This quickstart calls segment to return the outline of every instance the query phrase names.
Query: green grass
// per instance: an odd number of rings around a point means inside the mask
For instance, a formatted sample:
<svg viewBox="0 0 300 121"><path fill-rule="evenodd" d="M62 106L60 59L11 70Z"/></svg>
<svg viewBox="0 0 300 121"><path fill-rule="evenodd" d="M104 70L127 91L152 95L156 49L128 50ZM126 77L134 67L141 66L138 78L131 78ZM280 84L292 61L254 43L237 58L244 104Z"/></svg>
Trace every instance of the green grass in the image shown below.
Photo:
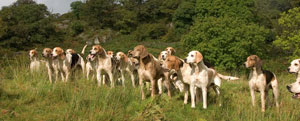
<svg viewBox="0 0 300 121"><path fill-rule="evenodd" d="M280 87L280 108L278 111L275 106L267 106L266 113L261 113L260 108L260 99L258 93L256 93L256 107L251 107L250 95L247 81L244 74L240 76L243 79L236 81L223 81L221 89L222 97L222 105L220 108L216 102L214 92L210 93L208 98L208 109L202 109L202 103L197 104L195 109L190 108L190 103L186 105L183 104L183 94L174 91L174 95L171 99L165 94L150 98L150 91L147 91L147 98L143 102L141 99L139 88L132 88L130 81L126 80L126 89L119 85L112 89L108 86L96 87L96 81L86 80L80 76L80 71L70 82L64 83L60 81L55 84L50 84L45 70L35 74L29 74L28 57L26 55L4 60L0 63L0 120L91 120L113 120L117 121L130 120L161 120L180 121L184 120L189 121L199 121L203 120L214 121L255 121L272 121L270 120L293 121L300 120L299 100L291 99L292 94L288 92L285 88L287 84L291 83L295 80L295 76L283 72L277 75ZM270 100L274 99L270 95Z"/></svg>

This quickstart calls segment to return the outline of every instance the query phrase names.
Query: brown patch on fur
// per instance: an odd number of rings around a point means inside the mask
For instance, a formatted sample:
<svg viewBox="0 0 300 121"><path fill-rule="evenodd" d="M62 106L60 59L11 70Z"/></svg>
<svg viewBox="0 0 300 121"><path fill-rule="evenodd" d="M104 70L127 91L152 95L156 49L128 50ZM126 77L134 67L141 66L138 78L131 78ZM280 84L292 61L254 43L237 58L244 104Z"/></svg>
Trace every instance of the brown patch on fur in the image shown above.
<svg viewBox="0 0 300 121"><path fill-rule="evenodd" d="M33 49L34 50L30 50L29 53L30 53L34 56L38 56L38 54L37 50Z"/></svg>
<svg viewBox="0 0 300 121"><path fill-rule="evenodd" d="M174 48L172 47L167 47L165 50L169 52L169 51L172 52L168 54L172 55L175 55L176 52Z"/></svg>
<svg viewBox="0 0 300 121"><path fill-rule="evenodd" d="M52 49L50 48L44 48L43 51L42 55L44 56L42 57L51 57L52 51Z"/></svg>
<svg viewBox="0 0 300 121"><path fill-rule="evenodd" d="M101 55L102 54L104 53L104 48L103 50L102 46L98 45L94 45L92 48L95 52L96 50L96 53Z"/></svg>
<svg viewBox="0 0 300 121"><path fill-rule="evenodd" d="M64 58L65 60L65 54L63 49L59 47L56 47L52 50L55 50L55 52L58 56L59 58L63 60Z"/></svg>
<svg viewBox="0 0 300 121"><path fill-rule="evenodd" d="M260 58L256 55L251 55L247 58L247 62L245 63L247 63L249 67L253 67L260 68L262 67L262 62Z"/></svg>
<svg viewBox="0 0 300 121"><path fill-rule="evenodd" d="M107 51L107 55L111 57L113 57L113 51Z"/></svg>
<svg viewBox="0 0 300 121"><path fill-rule="evenodd" d="M177 72L180 68L181 67L183 66L183 62L178 58L175 56L169 56L166 58L166 62L165 63L167 64L167 68L170 69L175 69Z"/></svg>
<svg viewBox="0 0 300 121"><path fill-rule="evenodd" d="M195 60L196 63L200 63L203 59L203 58L202 54L198 51L196 51Z"/></svg>
<svg viewBox="0 0 300 121"><path fill-rule="evenodd" d="M72 49L67 49L67 53L68 52L71 54L75 54L76 52Z"/></svg>
<svg viewBox="0 0 300 121"><path fill-rule="evenodd" d="M149 54L144 45L139 45L135 47L133 52L132 53L134 57L138 57L143 58L147 57Z"/></svg>

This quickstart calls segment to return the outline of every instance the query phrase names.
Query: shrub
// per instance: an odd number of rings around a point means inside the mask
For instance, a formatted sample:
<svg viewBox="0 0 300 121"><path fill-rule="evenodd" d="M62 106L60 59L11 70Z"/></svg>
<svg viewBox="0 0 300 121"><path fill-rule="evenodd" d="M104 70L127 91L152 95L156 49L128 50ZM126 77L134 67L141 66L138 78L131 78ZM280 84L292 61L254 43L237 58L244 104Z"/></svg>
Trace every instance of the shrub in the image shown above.
<svg viewBox="0 0 300 121"><path fill-rule="evenodd" d="M265 47L264 43L266 39L266 35L270 32L264 28L252 23L248 24L245 21L234 18L228 17L218 17L220 18L212 17L207 17L202 19L197 19L195 25L191 29L189 33L183 37L182 42L185 49L186 47L186 53L192 50L199 50L203 54L205 59L217 66L218 68L227 70L236 68L240 65L245 61L247 56L251 54L256 54L259 56L264 56Z"/></svg>

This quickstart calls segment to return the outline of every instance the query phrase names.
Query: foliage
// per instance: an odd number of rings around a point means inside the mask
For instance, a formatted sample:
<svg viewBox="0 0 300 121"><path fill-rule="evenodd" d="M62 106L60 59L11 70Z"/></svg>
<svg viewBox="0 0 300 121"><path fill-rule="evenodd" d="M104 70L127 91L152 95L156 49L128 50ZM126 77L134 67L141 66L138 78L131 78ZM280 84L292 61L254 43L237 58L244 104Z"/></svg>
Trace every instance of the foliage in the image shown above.
<svg viewBox="0 0 300 121"><path fill-rule="evenodd" d="M46 6L42 4L36 4L35 2L31 3L25 2L23 5L23 3L18 1L18 2L13 5L14 6L4 7L0 12L0 20L1 18L0 27L1 25L0 32L0 38L1 46L6 48L19 49L23 49L25 48L33 45L33 43L43 43L51 41L56 41L59 39L59 35L55 30L55 29L54 25L50 22L53 18L52 17L48 11Z"/></svg>
<svg viewBox="0 0 300 121"><path fill-rule="evenodd" d="M280 48L284 51L284 53L288 54L290 59L292 59L299 58L300 54L300 46L299 48L300 42L300 8L295 8L291 9L287 12L282 13L280 18L278 20L279 25L281 29L277 36L275 42L274 40L274 45Z"/></svg>
<svg viewBox="0 0 300 121"><path fill-rule="evenodd" d="M73 21L71 25L71 28L73 32L73 35L77 35L84 31L84 27L80 21Z"/></svg>
<svg viewBox="0 0 300 121"><path fill-rule="evenodd" d="M196 22L189 33L183 37L182 42L183 46L189 50L197 50L201 52L204 56L204 58L218 67L222 69L229 69L227 70L235 69L241 65L250 54L256 54L261 57L265 56L264 49L267 47L264 43L266 36L269 31L264 28L252 23L247 24L245 21L229 17L218 17L220 18L212 17L207 17L202 19L196 19Z"/></svg>

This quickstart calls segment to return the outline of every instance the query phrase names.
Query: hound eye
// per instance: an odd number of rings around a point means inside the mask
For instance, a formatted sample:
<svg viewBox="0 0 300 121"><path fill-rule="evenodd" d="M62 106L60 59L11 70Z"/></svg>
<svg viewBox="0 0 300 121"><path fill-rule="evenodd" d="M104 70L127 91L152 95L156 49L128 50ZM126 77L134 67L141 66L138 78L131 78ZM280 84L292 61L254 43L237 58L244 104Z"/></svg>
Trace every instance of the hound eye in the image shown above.
<svg viewBox="0 0 300 121"><path fill-rule="evenodd" d="M194 57L194 55L191 55L191 57Z"/></svg>
<svg viewBox="0 0 300 121"><path fill-rule="evenodd" d="M293 64L296 66L298 66L298 64Z"/></svg>

